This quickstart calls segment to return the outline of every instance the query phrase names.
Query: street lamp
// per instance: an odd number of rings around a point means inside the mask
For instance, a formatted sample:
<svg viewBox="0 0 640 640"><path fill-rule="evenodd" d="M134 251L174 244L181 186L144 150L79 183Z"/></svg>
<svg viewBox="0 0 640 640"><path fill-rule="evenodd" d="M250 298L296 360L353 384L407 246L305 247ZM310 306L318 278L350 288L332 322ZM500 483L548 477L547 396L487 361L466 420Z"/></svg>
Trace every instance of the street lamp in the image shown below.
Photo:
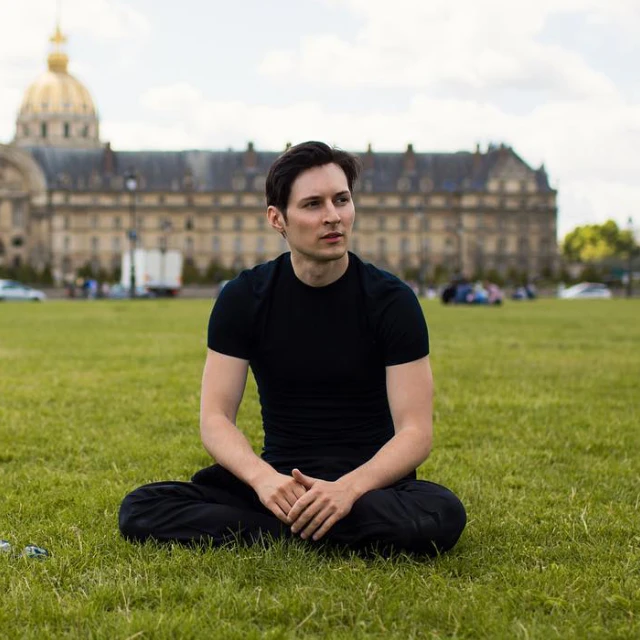
<svg viewBox="0 0 640 640"><path fill-rule="evenodd" d="M130 244L130 298L135 298L136 294L135 252L136 246L137 236L136 213L135 209L136 201L136 194L138 186L137 176L132 169L125 175L125 185L126 189L130 194L130 228L128 233Z"/></svg>
<svg viewBox="0 0 640 640"><path fill-rule="evenodd" d="M168 246L168 236L170 233L172 228L172 224L170 220L166 219L161 222L161 229L163 233L161 240L160 246L161 256L161 271L160 275L161 285L165 285L165 257Z"/></svg>
<svg viewBox="0 0 640 640"><path fill-rule="evenodd" d="M425 221L425 212L419 209L415 212L418 219L419 228L418 226L419 251L418 256L419 260L418 279L418 292L421 297L424 293L426 276L425 271L425 243L424 239Z"/></svg>

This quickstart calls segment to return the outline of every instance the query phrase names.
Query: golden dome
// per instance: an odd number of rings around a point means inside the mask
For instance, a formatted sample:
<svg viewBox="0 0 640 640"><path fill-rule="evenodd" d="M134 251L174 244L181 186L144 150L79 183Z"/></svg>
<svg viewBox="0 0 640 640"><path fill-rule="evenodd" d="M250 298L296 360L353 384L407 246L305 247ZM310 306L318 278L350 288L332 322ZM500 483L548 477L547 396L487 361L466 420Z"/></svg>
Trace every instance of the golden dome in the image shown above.
<svg viewBox="0 0 640 640"><path fill-rule="evenodd" d="M48 71L42 74L26 91L20 110L19 115L48 114L96 116L95 106L89 92L83 84L67 72L68 57L60 47L66 42L66 38L57 26L56 31L50 40L54 43L55 49L48 55Z"/></svg>
<svg viewBox="0 0 640 640"><path fill-rule="evenodd" d="M65 72L57 72L50 69L39 77L26 91L20 110L20 115L43 114L65 114L95 116L96 112L94 104L89 92L84 85L71 75Z"/></svg>

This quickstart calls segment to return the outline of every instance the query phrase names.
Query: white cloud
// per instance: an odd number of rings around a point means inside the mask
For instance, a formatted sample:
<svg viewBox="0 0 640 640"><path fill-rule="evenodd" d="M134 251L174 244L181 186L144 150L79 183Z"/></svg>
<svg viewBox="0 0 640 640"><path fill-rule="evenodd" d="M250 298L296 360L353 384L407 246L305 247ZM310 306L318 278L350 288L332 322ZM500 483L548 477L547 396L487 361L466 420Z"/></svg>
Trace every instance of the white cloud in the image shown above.
<svg viewBox="0 0 640 640"><path fill-rule="evenodd" d="M447 90L449 96L471 91L489 93L499 90L515 90L524 87L565 98L611 95L617 93L614 84L603 74L591 68L576 52L550 44L543 44L536 39L549 15L573 9L581 4L572 0L534 3L518 1L495 0L480 2L473 0L418 2L414 0L396 0L391 11L387 0L343 0L343 4L351 7L364 21L362 29L346 41L328 33L302 37L299 49L278 49L267 54L260 67L263 74L289 82L295 80L326 86L396 88Z"/></svg>

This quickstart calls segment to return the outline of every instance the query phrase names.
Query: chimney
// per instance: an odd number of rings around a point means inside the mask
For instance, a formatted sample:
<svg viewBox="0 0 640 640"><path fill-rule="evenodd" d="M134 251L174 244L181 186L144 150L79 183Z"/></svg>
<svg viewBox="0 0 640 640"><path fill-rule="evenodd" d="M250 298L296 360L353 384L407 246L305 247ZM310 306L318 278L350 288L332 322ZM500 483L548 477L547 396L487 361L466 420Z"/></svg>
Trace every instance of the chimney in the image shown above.
<svg viewBox="0 0 640 640"><path fill-rule="evenodd" d="M363 170L372 170L374 167L374 156L371 143L368 143L367 151L363 159Z"/></svg>
<svg viewBox="0 0 640 640"><path fill-rule="evenodd" d="M107 175L114 175L116 172L116 160L115 155L111 147L110 142L107 142L104 148L103 157L103 173Z"/></svg>
<svg viewBox="0 0 640 640"><path fill-rule="evenodd" d="M253 142L249 142L246 150L244 156L244 165L245 169L255 169L257 165L257 155L255 151Z"/></svg>
<svg viewBox="0 0 640 640"><path fill-rule="evenodd" d="M416 164L416 160L414 151L412 143L409 143L406 151L404 157L404 166L405 172L410 173L415 172Z"/></svg>
<svg viewBox="0 0 640 640"><path fill-rule="evenodd" d="M472 168L474 175L480 171L482 164L482 154L480 150L480 145L476 144L475 152L473 155L473 161Z"/></svg>
<svg viewBox="0 0 640 640"><path fill-rule="evenodd" d="M291 142L287 142L285 146L285 152L289 150L292 146Z"/></svg>

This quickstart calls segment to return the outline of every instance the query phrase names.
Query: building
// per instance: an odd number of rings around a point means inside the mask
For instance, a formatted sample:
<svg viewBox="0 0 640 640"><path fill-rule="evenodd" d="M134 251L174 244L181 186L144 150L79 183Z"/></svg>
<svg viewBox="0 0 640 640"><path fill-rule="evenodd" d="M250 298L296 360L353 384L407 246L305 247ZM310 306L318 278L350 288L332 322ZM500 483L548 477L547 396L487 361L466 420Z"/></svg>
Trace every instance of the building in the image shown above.
<svg viewBox="0 0 640 640"><path fill-rule="evenodd" d="M82 267L113 275L120 266L122 253L130 248L132 228L136 230L135 241L139 247L181 249L187 262L202 272L214 264L237 269L274 257L287 248L283 239L266 225L264 187L267 169L281 151L260 151L250 142L243 151L118 151L100 141L98 114L88 89L67 72L68 59L63 50L65 39L57 27L47 69L27 90L17 118L15 137L9 145L0 145L0 269L29 265L39 271L48 266L58 281L71 277ZM469 276L495 272L531 277L556 270L556 191L551 188L544 168L532 169L509 147L503 145L457 153L421 153L410 144L402 153L379 153L370 148L360 154L364 169L354 196L357 213L352 249L366 259L408 277L428 279L462 273ZM135 191L127 190L127 176L135 175Z"/></svg>

